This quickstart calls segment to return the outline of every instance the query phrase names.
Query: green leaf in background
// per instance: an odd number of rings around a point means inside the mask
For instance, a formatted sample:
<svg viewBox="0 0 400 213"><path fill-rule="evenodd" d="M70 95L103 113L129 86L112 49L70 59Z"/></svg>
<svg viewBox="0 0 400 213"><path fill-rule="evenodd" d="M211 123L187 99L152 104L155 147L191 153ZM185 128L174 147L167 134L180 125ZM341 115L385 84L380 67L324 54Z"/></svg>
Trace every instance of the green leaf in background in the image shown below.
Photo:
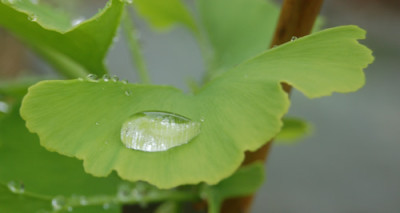
<svg viewBox="0 0 400 213"><path fill-rule="evenodd" d="M249 195L254 193L263 184L264 178L264 165L261 163L254 163L252 164L241 168L230 177L221 181L220 183L211 186L205 185L202 191L202 197L207 199L209 207L209 213L219 213L223 201L229 198L240 197Z"/></svg>
<svg viewBox="0 0 400 213"><path fill-rule="evenodd" d="M178 23L182 24L194 31L197 31L197 28L193 19L191 15L181 0L134 0L133 3L134 7L137 9L138 13L147 19L154 27L159 29L168 28Z"/></svg>
<svg viewBox="0 0 400 213"><path fill-rule="evenodd" d="M23 183L26 192L30 193L38 194L50 200L47 204L50 204L51 199L57 196L69 197L75 195L82 199L88 200L94 196L105 196L116 197L118 188L123 182L114 174L107 178L96 178L84 172L82 166L82 162L76 159L70 158L54 153L48 151L39 145L39 141L36 135L29 133L18 113L19 106L15 105L9 114L7 114L0 122L0 184L6 185L10 183ZM0 208L9 208L4 206L0 201ZM18 212L16 211L3 211L6 212ZM35 212L33 211L23 211L26 212Z"/></svg>
<svg viewBox="0 0 400 213"><path fill-rule="evenodd" d="M279 133L275 138L277 142L277 144L291 144L295 143L296 140L298 140L307 135L310 134L312 127L309 123L301 119L287 117L283 119L283 126L280 132Z"/></svg>
<svg viewBox="0 0 400 213"><path fill-rule="evenodd" d="M94 73L100 75L107 73L103 61L110 46L120 21L120 18L124 5L120 0L111 0L103 10L93 17L75 26L72 26L74 21L64 15L58 11L52 10L48 7L41 4L33 4L31 0L10 1L0 1L0 25L10 31L22 40L30 45L33 49L39 53L46 59L59 71L68 77L72 77L85 76L89 73Z"/></svg>
<svg viewBox="0 0 400 213"><path fill-rule="evenodd" d="M269 1L261 0L197 0L197 5L202 25L205 31L205 35L209 41L213 54L213 63L211 70L218 73L207 73L211 76L227 70L247 60L268 49L273 35L279 14L279 9L276 5Z"/></svg>
<svg viewBox="0 0 400 213"><path fill-rule="evenodd" d="M355 26L345 26L328 29L293 41L267 51L221 75L207 84L195 94L185 94L181 91L172 87L149 85L135 85L107 80L93 81L95 80L43 81L31 87L22 104L21 113L29 129L39 135L42 145L61 154L84 160L85 171L97 176L106 176L116 169L119 176L130 181L144 180L161 188L169 188L184 184L195 184L201 182L215 184L234 173L244 159L244 152L248 150L253 151L259 148L277 134L282 127L281 119L289 107L288 95L281 89L281 82L288 82L309 97L318 97L336 92L351 92L361 87L364 82L363 68L373 61L370 50L356 41L365 37L365 31ZM169 112L183 116L201 124L201 132L188 143L162 152L144 152L126 148L120 138L122 124L134 114L147 111Z"/></svg>

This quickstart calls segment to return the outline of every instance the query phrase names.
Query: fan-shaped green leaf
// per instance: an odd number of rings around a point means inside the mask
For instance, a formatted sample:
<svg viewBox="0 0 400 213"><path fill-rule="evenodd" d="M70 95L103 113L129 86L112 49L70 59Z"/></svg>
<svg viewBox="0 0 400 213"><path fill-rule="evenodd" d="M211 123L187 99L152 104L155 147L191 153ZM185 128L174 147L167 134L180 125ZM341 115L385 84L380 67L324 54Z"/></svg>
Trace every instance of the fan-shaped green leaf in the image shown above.
<svg viewBox="0 0 400 213"><path fill-rule="evenodd" d="M261 0L197 0L197 7L200 13L201 23L204 28L206 36L210 43L213 54L213 61L212 70L217 70L217 73L227 70L247 60L268 49L270 43L273 35L279 14L279 8L269 1Z"/></svg>
<svg viewBox="0 0 400 213"><path fill-rule="evenodd" d="M209 208L209 213L216 213L220 212L220 208L222 203L225 199L236 197L240 197L252 194L261 186L264 180L264 167L262 163L255 163L241 168L230 177L221 181L221 182L215 185L209 186L204 186L202 192L202 197L206 198L208 202Z"/></svg>
<svg viewBox="0 0 400 213"><path fill-rule="evenodd" d="M83 22L76 26L72 26L72 20L57 11L52 10L48 7L41 4L34 4L28 0L10 1L0 1L0 25L9 30L28 44L45 58L61 72L70 77L84 76L88 73L95 73L100 75L107 72L103 64L103 60L115 34L117 28L119 24L121 14L124 4L118 0L112 0L107 4L106 8L90 19Z"/></svg>
<svg viewBox="0 0 400 213"><path fill-rule="evenodd" d="M191 15L181 0L136 0L132 2L139 13L139 14L146 18L154 27L159 28L167 28L177 23L183 24L183 25L196 32L197 28Z"/></svg>
<svg viewBox="0 0 400 213"><path fill-rule="evenodd" d="M183 184L193 184L203 181L210 184L214 184L231 175L239 166L243 159L245 150L256 150L278 133L281 127L281 119L289 107L288 97L279 84L284 81L293 85L310 97L328 95L333 91L344 92L354 91L362 86L364 80L362 70L373 60L370 50L355 41L364 37L365 32L354 26L345 26L325 30L283 45L268 51L226 72L207 84L196 94L185 94L175 88L164 86L126 84L122 82L104 81L99 82L74 80L66 81L43 81L30 88L21 108L22 115L31 131L38 133L43 146L68 156L73 156L84 160L85 171L98 176L106 176L114 169L123 178L131 181L144 180L163 188L172 187ZM188 143L162 152L144 152L126 148L120 138L122 124L134 114L147 111L169 112L183 116L201 124L200 133Z"/></svg>

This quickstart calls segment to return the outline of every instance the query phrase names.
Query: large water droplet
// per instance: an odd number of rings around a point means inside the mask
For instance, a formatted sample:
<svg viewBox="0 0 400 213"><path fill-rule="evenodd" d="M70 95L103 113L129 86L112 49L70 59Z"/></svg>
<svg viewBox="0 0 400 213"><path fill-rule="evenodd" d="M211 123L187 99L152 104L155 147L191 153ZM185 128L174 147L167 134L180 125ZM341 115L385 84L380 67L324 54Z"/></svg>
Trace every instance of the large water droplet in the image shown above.
<svg viewBox="0 0 400 213"><path fill-rule="evenodd" d="M143 112L132 115L122 126L121 133L121 139L123 143L127 148L150 152L164 151L174 147L179 146L187 143L200 133L200 124L182 116L170 113L162 112Z"/></svg>
<svg viewBox="0 0 400 213"><path fill-rule="evenodd" d="M65 204L66 206L66 201L64 197L62 196L58 196L54 198L53 198L51 202L52 206L54 210L59 210L63 208L64 208Z"/></svg>

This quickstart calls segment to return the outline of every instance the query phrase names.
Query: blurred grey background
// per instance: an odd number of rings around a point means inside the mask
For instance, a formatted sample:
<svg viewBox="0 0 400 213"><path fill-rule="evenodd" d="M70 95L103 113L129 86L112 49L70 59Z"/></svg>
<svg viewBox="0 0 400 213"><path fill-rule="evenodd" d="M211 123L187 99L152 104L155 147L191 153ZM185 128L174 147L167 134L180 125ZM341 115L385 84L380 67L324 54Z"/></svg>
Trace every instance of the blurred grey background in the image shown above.
<svg viewBox="0 0 400 213"><path fill-rule="evenodd" d="M252 212L263 213L400 213L400 61L400 0L356 0L352 1L338 0L326 0L321 14L326 18L326 27L351 24L355 24L367 30L367 40L361 41L374 51L375 61L366 71L367 84L360 91L350 94L335 94L330 97L312 100L295 91L292 95L292 105L289 114L309 120L316 127L313 135L294 145L273 145L266 168L267 180L257 195ZM186 82L189 78L200 82L204 70L199 48L187 30L178 27L170 31L159 34L152 31L144 22L140 22L141 40L149 67L151 77L156 84L169 84L187 90ZM19 44L6 33L0 31L0 76L17 76L30 70L42 73L51 73L51 69L31 52ZM107 60L110 70L122 79L128 79L132 82L138 81L122 35L114 45ZM82 14L90 14L96 11L92 8L89 12L85 10ZM102 1L96 1L101 8Z"/></svg>

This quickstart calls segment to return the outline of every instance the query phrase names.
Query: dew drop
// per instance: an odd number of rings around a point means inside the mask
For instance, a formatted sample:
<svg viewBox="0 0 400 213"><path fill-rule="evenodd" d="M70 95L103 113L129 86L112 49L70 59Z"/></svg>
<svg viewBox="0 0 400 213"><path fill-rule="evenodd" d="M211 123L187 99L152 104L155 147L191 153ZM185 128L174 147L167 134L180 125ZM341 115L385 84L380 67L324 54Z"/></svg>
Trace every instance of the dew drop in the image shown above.
<svg viewBox="0 0 400 213"><path fill-rule="evenodd" d="M98 126L100 125L100 122L96 122L95 125Z"/></svg>
<svg viewBox="0 0 400 213"><path fill-rule="evenodd" d="M297 40L297 37L296 36L292 36L291 41L293 41Z"/></svg>
<svg viewBox="0 0 400 213"><path fill-rule="evenodd" d="M86 197L85 196L81 196L79 199L79 203L83 206L86 206L88 203L88 201Z"/></svg>
<svg viewBox="0 0 400 213"><path fill-rule="evenodd" d="M31 15L29 15L28 18L29 21L36 22L37 20L37 15L33 14Z"/></svg>
<svg viewBox="0 0 400 213"><path fill-rule="evenodd" d="M106 82L110 81L111 78L110 75L106 74L104 74L102 78L104 82Z"/></svg>
<svg viewBox="0 0 400 213"><path fill-rule="evenodd" d="M71 23L72 26L76 26L83 22L85 19L85 17L79 17L77 18L72 20Z"/></svg>
<svg viewBox="0 0 400 213"><path fill-rule="evenodd" d="M108 210L110 208L110 204L108 203L104 203L103 205L103 209L106 210Z"/></svg>
<svg viewBox="0 0 400 213"><path fill-rule="evenodd" d="M127 80L123 80L121 81L123 84L127 84L129 82Z"/></svg>
<svg viewBox="0 0 400 213"><path fill-rule="evenodd" d="M51 203L54 210L59 210L63 208L64 208L65 204L66 206L66 201L64 197L62 196L56 196L56 197L52 199Z"/></svg>
<svg viewBox="0 0 400 213"><path fill-rule="evenodd" d="M72 212L73 211L73 207L72 206L68 206L67 209L68 212Z"/></svg>
<svg viewBox="0 0 400 213"><path fill-rule="evenodd" d="M119 77L115 75L113 75L111 79L113 82L118 82L119 81Z"/></svg>
<svg viewBox="0 0 400 213"><path fill-rule="evenodd" d="M25 192L25 187L23 183L18 184L18 183L14 181L10 181L7 185L8 189L12 192L17 194L21 194Z"/></svg>
<svg viewBox="0 0 400 213"><path fill-rule="evenodd" d="M162 112L143 112L139 113L136 113L123 123L121 130L121 138L122 142L126 147L131 149L152 152L164 151L174 147L182 145L187 143L200 133L200 124L182 116L170 113Z"/></svg>
<svg viewBox="0 0 400 213"><path fill-rule="evenodd" d="M9 105L5 102L1 101L0 102L0 112L4 113L8 113L10 109Z"/></svg>
<svg viewBox="0 0 400 213"><path fill-rule="evenodd" d="M131 189L128 184L123 184L118 187L118 189L117 196L119 200L124 201L125 201L129 200L131 193Z"/></svg>
<svg viewBox="0 0 400 213"><path fill-rule="evenodd" d="M96 82L98 81L98 79L97 75L93 74L89 74L87 77L88 82L89 81Z"/></svg>
<svg viewBox="0 0 400 213"><path fill-rule="evenodd" d="M124 92L126 96L128 96L132 95L132 91L128 90L127 90Z"/></svg>

